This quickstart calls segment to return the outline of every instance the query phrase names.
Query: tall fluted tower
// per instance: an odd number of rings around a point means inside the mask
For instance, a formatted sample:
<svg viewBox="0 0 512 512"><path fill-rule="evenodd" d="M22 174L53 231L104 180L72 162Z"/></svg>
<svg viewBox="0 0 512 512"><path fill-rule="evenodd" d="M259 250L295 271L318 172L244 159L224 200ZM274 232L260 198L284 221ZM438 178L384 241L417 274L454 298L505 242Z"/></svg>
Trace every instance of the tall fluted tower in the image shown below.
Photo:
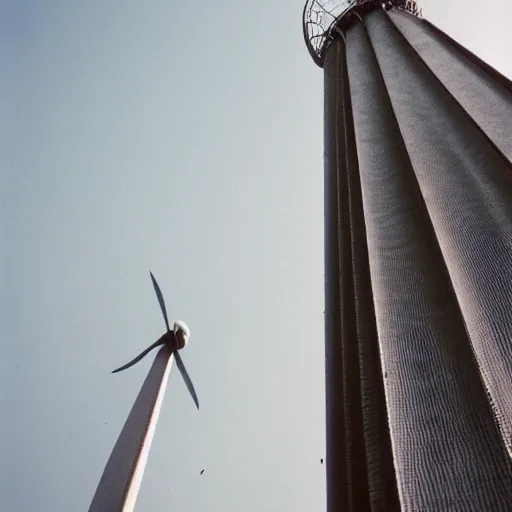
<svg viewBox="0 0 512 512"><path fill-rule="evenodd" d="M336 0L308 0L304 10L304 36L311 58L324 70L325 136L326 398L328 512L380 510L432 511L512 511L512 83L425 19L415 1Z"/></svg>

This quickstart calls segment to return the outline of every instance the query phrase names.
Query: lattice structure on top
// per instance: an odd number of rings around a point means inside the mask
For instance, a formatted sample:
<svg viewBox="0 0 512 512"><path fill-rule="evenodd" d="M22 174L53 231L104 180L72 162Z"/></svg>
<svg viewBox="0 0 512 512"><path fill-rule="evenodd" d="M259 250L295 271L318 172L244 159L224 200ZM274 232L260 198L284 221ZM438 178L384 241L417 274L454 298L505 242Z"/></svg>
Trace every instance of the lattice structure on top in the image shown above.
<svg viewBox="0 0 512 512"><path fill-rule="evenodd" d="M303 28L305 41L309 52L316 64L322 67L323 62L323 58L328 47L334 38L336 33L336 29L340 24L342 20L347 18L350 13L360 10L364 11L376 8L382 8L388 10L393 8L397 8L408 12L421 18L422 12L415 0L307 0L303 13Z"/></svg>

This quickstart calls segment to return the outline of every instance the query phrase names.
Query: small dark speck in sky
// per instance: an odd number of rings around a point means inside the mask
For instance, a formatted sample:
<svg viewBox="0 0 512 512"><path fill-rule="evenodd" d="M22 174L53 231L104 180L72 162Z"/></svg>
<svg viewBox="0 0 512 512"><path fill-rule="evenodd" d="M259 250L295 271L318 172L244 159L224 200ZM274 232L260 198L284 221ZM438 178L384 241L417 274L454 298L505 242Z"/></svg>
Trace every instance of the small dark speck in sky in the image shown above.
<svg viewBox="0 0 512 512"><path fill-rule="evenodd" d="M205 470L203 469L200 473L201 476L203 474Z"/></svg>
<svg viewBox="0 0 512 512"><path fill-rule="evenodd" d="M323 459L324 458L320 459L322 465L323 463Z"/></svg>

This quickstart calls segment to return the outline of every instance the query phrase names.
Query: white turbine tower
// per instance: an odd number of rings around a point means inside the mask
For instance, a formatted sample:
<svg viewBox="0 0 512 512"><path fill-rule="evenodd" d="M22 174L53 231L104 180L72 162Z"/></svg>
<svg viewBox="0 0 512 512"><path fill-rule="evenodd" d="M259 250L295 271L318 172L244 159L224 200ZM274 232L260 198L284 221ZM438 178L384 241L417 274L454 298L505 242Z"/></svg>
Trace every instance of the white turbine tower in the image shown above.
<svg viewBox="0 0 512 512"><path fill-rule="evenodd" d="M184 322L178 321L174 322L174 330L170 330L166 308L162 293L152 273L150 273L153 284L162 312L167 330L160 338L129 363L117 369L113 373L127 369L138 362L155 347L162 345L144 382L109 458L90 506L89 512L129 512L133 511L159 415L173 359L177 360L176 364L198 409L199 405L195 390L178 351L187 345L191 332Z"/></svg>

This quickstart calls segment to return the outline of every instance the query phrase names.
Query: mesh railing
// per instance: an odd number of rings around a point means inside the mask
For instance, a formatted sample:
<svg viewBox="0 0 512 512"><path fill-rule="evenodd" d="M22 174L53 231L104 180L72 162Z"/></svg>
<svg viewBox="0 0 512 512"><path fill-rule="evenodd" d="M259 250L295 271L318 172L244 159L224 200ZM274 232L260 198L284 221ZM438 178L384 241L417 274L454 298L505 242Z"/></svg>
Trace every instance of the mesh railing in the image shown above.
<svg viewBox="0 0 512 512"><path fill-rule="evenodd" d="M373 7L381 7L387 9L394 8L398 8L420 17L422 13L416 1L412 0L308 0L304 8L303 15L303 28L305 41L309 52L317 65L322 66L323 59L326 50L330 43L334 38L337 26L340 20L355 8L364 6Z"/></svg>

